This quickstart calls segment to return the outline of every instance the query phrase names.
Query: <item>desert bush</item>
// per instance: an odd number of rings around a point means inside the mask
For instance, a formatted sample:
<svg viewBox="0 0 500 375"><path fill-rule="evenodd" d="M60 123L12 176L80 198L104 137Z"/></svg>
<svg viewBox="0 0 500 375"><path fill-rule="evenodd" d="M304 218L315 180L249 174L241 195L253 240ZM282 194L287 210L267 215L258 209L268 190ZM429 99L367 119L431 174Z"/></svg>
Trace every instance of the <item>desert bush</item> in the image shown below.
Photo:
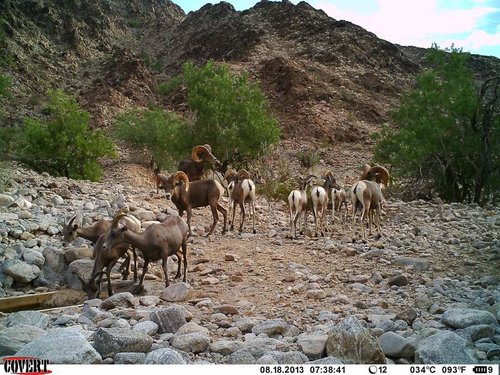
<svg viewBox="0 0 500 375"><path fill-rule="evenodd" d="M413 182L407 186L423 186L425 190L436 191L443 200L448 201L484 203L498 195L498 185L500 181L500 97L496 94L500 89L500 76L496 75L476 86L471 71L467 66L469 54L453 47L444 51L435 46L428 53L428 61L432 68L419 75L415 88L404 95L400 107L392 114L397 128L386 126L376 138L377 142L374 151L375 161L390 166L392 174L397 178Z"/></svg>
<svg viewBox="0 0 500 375"><path fill-rule="evenodd" d="M171 169L176 168L179 161L186 153L189 154L190 142L185 137L185 132L186 124L181 118L172 113L167 112L159 108L139 109L127 111L118 116L113 126L113 134L117 138L125 141L145 148L150 152L158 166L162 169Z"/></svg>
<svg viewBox="0 0 500 375"><path fill-rule="evenodd" d="M88 127L90 114L79 107L74 98L59 90L49 90L48 95L48 104L45 110L49 117L46 121L34 118L25 119L23 127L20 131L16 153L17 157L23 162L40 172L44 171L57 176L64 176L75 179L87 179L95 181L101 180L102 170L98 159L105 156L114 156L114 147L111 141L100 131L91 131Z"/></svg>

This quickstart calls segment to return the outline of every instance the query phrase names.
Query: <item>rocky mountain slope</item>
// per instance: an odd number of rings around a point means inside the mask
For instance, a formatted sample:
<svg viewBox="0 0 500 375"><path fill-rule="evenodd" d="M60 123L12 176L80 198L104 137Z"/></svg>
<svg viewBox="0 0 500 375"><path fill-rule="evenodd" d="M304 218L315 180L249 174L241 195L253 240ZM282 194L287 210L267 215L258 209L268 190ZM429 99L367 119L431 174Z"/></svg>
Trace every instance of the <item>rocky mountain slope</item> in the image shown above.
<svg viewBox="0 0 500 375"><path fill-rule="evenodd" d="M278 117L286 139L298 136L333 144L370 143L369 134L389 120L388 112L396 106L402 91L410 87L414 77L422 68L422 50L394 45L350 22L334 19L304 2L294 5L287 2L263 2L244 12L238 12L228 3L209 4L187 15L173 2L166 0L138 0L116 1L92 0L79 2L39 1L22 2L7 0L0 4L0 11L7 37L2 53L10 63L1 67L0 71L12 77L14 100L7 103L6 124L18 122L23 116L36 113L47 89L51 87L59 87L77 95L81 104L92 113L94 126L109 126L116 114L125 109L155 103L181 113L185 107L182 97L175 94L165 100L156 93L157 83L166 81L179 73L181 65L188 59L202 64L208 59L227 62L236 71L246 70L260 82L270 101L272 111ZM499 59L473 56L473 65L481 76L500 66Z"/></svg>

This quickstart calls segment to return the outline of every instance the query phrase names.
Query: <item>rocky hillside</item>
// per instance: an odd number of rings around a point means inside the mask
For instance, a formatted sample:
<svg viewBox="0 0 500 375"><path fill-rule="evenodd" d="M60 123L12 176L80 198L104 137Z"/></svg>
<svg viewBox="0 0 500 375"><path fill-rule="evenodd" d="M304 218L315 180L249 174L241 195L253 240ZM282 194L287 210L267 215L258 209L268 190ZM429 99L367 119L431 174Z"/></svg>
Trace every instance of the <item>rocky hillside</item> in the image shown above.
<svg viewBox="0 0 500 375"><path fill-rule="evenodd" d="M252 234L250 223L246 222L243 235L231 230L223 236L221 220L212 236L205 237L211 222L209 208L195 210L193 214L194 235L188 242L188 282L172 281L177 267L173 259L169 260L170 287L164 288L163 272L159 264L150 267L142 294L132 295L133 280L122 280L116 268L111 275L115 296L107 298L105 284L100 299L87 299L75 274L89 280L93 265L91 244L79 238L66 248L61 245L61 231L65 220L76 213L86 226L98 219L108 217L125 205L146 226L157 220L163 220L174 208L152 186L151 181L134 176L127 182L94 183L57 178L13 166L12 184L0 197L0 297L37 292L58 291L45 307L64 306L47 311L24 311L0 315L0 356L32 356L50 359L50 363L288 364L409 363L471 363L494 364L500 360L500 281L497 266L500 255L500 216L498 210L483 209L476 205L448 204L435 202L389 200L384 206L382 239L369 238L367 243L350 241L354 235L350 223L330 222L327 236L316 238L310 233L314 222L309 214L309 230L297 239L289 239L288 212L283 203L268 200L260 195L257 201L257 234ZM66 344L70 335L72 345Z"/></svg>
<svg viewBox="0 0 500 375"><path fill-rule="evenodd" d="M202 64L208 59L228 62L235 71L247 70L254 78L259 80L284 131L285 138L301 137L306 139L333 144L370 144L369 134L389 120L388 113L397 104L402 91L410 87L414 77L422 68L422 57L425 50L394 45L349 22L334 19L304 2L294 5L287 2L262 2L245 12L238 12L228 3L209 4L187 15L173 2L166 0L138 0L116 1L90 0L78 2L4 0L0 6L0 10L7 36L2 53L10 63L0 67L1 72L12 77L14 99L7 101L6 124L18 123L23 116L37 114L46 90L51 87L59 87L77 95L81 104L92 113L94 126L108 126L119 112L125 109L155 103L182 113L186 105L181 92L166 98L159 97L156 91L157 84L175 76L186 59ZM499 59L474 56L474 67L481 76L500 66Z"/></svg>

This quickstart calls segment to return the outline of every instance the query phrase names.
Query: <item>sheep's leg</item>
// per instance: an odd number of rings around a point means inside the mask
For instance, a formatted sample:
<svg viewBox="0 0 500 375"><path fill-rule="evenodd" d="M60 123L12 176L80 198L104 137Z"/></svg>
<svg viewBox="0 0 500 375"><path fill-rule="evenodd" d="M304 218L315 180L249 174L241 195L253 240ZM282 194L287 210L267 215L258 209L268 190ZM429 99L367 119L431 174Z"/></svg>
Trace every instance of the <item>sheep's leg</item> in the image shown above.
<svg viewBox="0 0 500 375"><path fill-rule="evenodd" d="M207 235L207 236L212 234L218 221L218 217L217 206L213 204L210 204L211 209L213 217L213 222L208 234Z"/></svg>
<svg viewBox="0 0 500 375"><path fill-rule="evenodd" d="M252 200L251 207L252 218L253 224L252 224L253 226L253 231L254 235L256 233L255 224L255 204Z"/></svg>
<svg viewBox="0 0 500 375"><path fill-rule="evenodd" d="M143 270L140 279L139 284L133 289L133 293L136 294L140 293L143 289L143 284L144 280L148 267L150 261L149 258L145 257L144 256L144 261Z"/></svg>
<svg viewBox="0 0 500 375"><path fill-rule="evenodd" d="M239 232L241 235L243 227L246 214L245 207L243 202L241 205L240 203L241 220L240 225Z"/></svg>
<svg viewBox="0 0 500 375"><path fill-rule="evenodd" d="M121 266L119 267L119 271L121 271L122 275L122 280L127 280L128 276L130 273L130 266L131 260L129 252L127 250L127 252L125 255L125 259Z"/></svg>
<svg viewBox="0 0 500 375"><path fill-rule="evenodd" d="M217 206L217 210L221 212L223 216L223 227L222 234L225 234L227 230L227 211L223 206L218 203Z"/></svg>
<svg viewBox="0 0 500 375"><path fill-rule="evenodd" d="M233 201L233 205L232 209L233 207L232 214L232 219L230 227L230 230L233 231L234 229L234 224L236 208L236 201Z"/></svg>
<svg viewBox="0 0 500 375"><path fill-rule="evenodd" d="M176 255L177 261L177 272L174 278L176 279L180 277L181 275L181 271L182 255L180 251L179 251L174 255Z"/></svg>
<svg viewBox="0 0 500 375"><path fill-rule="evenodd" d="M186 239L185 239L182 244L182 253L183 257L184 269L183 282L187 282L187 269L188 265L187 258L187 243Z"/></svg>
<svg viewBox="0 0 500 375"><path fill-rule="evenodd" d="M317 238L318 234L318 228L317 217L317 213L316 209L313 204L313 214L315 226L315 235Z"/></svg>
<svg viewBox="0 0 500 375"><path fill-rule="evenodd" d="M307 207L305 207L304 210L303 222L301 234L304 234L307 230Z"/></svg>
<svg viewBox="0 0 500 375"><path fill-rule="evenodd" d="M187 222L189 230L189 237L193 236L192 235L191 224L192 213L192 209L190 207L186 210L187 212Z"/></svg>
<svg viewBox="0 0 500 375"><path fill-rule="evenodd" d="M168 273L168 257L163 257L162 260L162 267L164 272L165 278L165 287L167 287L169 286Z"/></svg>
<svg viewBox="0 0 500 375"><path fill-rule="evenodd" d="M132 252L134 263L134 271L133 269L134 275L134 282L136 282L138 278L137 265L137 261L138 257L137 252L135 248L136 247L132 247Z"/></svg>

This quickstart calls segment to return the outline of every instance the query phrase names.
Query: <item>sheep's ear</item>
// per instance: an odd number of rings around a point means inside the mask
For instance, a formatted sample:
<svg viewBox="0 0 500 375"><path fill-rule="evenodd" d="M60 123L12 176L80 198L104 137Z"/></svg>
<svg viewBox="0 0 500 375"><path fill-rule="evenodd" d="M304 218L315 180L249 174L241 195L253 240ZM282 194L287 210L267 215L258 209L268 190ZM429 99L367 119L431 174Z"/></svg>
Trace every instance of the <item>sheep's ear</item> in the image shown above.
<svg viewBox="0 0 500 375"><path fill-rule="evenodd" d="M74 224L73 226L73 230L75 230L75 232L78 228L78 224Z"/></svg>

